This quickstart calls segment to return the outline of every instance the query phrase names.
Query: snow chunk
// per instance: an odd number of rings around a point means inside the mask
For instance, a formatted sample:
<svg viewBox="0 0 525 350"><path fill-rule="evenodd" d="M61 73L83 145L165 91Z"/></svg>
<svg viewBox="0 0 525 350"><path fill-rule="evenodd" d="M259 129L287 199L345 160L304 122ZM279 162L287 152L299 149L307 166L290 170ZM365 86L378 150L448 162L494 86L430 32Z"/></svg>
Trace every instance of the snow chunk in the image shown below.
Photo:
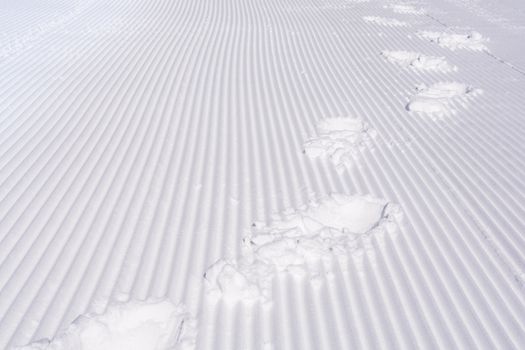
<svg viewBox="0 0 525 350"><path fill-rule="evenodd" d="M408 4L392 4L388 6L385 7L392 9L395 13L401 14L422 15L423 15L427 12L425 10L421 8L417 8L412 5Z"/></svg>
<svg viewBox="0 0 525 350"><path fill-rule="evenodd" d="M110 304L105 312L100 314L89 313L78 317L68 328L60 333L52 340L42 340L22 347L14 348L20 350L76 350L80 349L91 350L113 350L117 349L154 350L194 349L195 340L195 320L185 311L183 306L173 304L168 300L150 300L143 301L129 301L125 303Z"/></svg>
<svg viewBox="0 0 525 350"><path fill-rule="evenodd" d="M390 26L399 27L399 26L403 27L407 27L410 25L406 22L400 21L396 19L388 18L373 16L366 16L362 19L366 22L384 26Z"/></svg>
<svg viewBox="0 0 525 350"><path fill-rule="evenodd" d="M381 52L381 55L385 57L389 61L397 64L401 66L425 70L439 71L443 72L456 71L457 67L449 64L444 57L428 56L420 53L407 51L388 51L386 50Z"/></svg>
<svg viewBox="0 0 525 350"><path fill-rule="evenodd" d="M204 276L208 286L208 295L222 296L226 301L252 301L261 300L265 302L271 301L271 289L272 281L278 273L285 271L297 276L304 276L306 265L310 267L321 261L330 261L335 257L359 257L365 249L371 246L371 238L387 232L393 232L397 226L395 222L400 218L400 211L397 205L368 196L351 196L335 194L310 205L307 209L290 212L284 220L274 222L270 226L256 225L250 235L244 238L243 255L237 260L219 260L208 269Z"/></svg>
<svg viewBox="0 0 525 350"><path fill-rule="evenodd" d="M360 118L329 118L320 121L317 125L317 129L319 136L306 141L303 146L304 153L310 157L316 157L327 158L335 165L338 170L344 170L345 164L350 164L357 155L359 150L365 147L370 142L370 135L374 136L374 131L370 129L366 123Z"/></svg>
<svg viewBox="0 0 525 350"><path fill-rule="evenodd" d="M464 49L476 51L480 51L487 50L485 43L488 42L488 39L482 37L480 33L473 31L469 33L463 34L447 33L441 32L425 31L421 31L417 34L422 38L436 43L442 47L452 50L460 49Z"/></svg>
<svg viewBox="0 0 525 350"><path fill-rule="evenodd" d="M417 92L410 100L406 107L408 111L423 113L442 115L452 112L451 105L451 100L471 95L475 95L481 93L481 89L476 89L468 85L455 82L439 82L428 87L423 84L416 88Z"/></svg>

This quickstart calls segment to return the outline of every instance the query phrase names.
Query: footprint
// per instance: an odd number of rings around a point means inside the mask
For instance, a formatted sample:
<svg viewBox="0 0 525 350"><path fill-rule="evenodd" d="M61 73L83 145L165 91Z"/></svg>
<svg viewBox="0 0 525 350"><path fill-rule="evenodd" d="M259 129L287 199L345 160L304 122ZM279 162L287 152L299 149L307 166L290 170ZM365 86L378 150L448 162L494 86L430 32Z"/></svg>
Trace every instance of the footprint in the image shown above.
<svg viewBox="0 0 525 350"><path fill-rule="evenodd" d="M366 22L384 26L402 27L406 27L411 26L406 22L400 21L396 19L388 18L373 16L366 16L362 19Z"/></svg>
<svg viewBox="0 0 525 350"><path fill-rule="evenodd" d="M420 37L429 41L434 42L444 48L451 49L449 50L463 49L475 51L480 51L487 50L485 43L489 41L489 40L483 37L480 33L473 31L469 33L462 34L428 31L421 31L417 33Z"/></svg>
<svg viewBox="0 0 525 350"><path fill-rule="evenodd" d="M322 280L322 273L330 273L329 263L325 264L324 271L314 271L320 262L343 256L348 257L359 258L367 249L371 249L371 237L379 238L384 233L395 233L401 214L399 207L384 200L366 196L351 196L339 194L334 194L299 210L285 213L283 220L275 222L270 225L256 225L249 236L244 239L243 255L237 260L220 260L210 267L205 274L209 295L215 295L231 301L271 301L272 280L280 272L286 272L299 277L306 275L306 267L315 284Z"/></svg>
<svg viewBox="0 0 525 350"><path fill-rule="evenodd" d="M437 116L441 116L452 113L454 112L451 104L453 100L464 98L468 96L473 96L483 92L479 89L476 89L468 85L455 82L439 82L428 87L424 85L421 85L416 88L417 92L410 100L406 107L408 111L433 115Z"/></svg>
<svg viewBox="0 0 525 350"><path fill-rule="evenodd" d="M407 51L385 51L387 50L381 52L381 55L385 57L389 61L397 64L403 67L407 67L425 70L447 72L453 71L457 71L457 67L452 65L448 63L444 57L428 56L420 53Z"/></svg>
<svg viewBox="0 0 525 350"><path fill-rule="evenodd" d="M426 14L426 10L421 8L417 8L412 5L408 4L391 4L384 7L389 8L392 10L396 13L401 14L422 15Z"/></svg>
<svg viewBox="0 0 525 350"><path fill-rule="evenodd" d="M360 149L365 147L370 141L370 136L375 136L375 131L369 128L367 124L360 118L343 118L340 117L321 120L317 125L318 136L305 142L303 146L304 152L307 156L315 158L317 157L329 159L335 165L337 170L341 171L345 169L345 165L352 164Z"/></svg>
<svg viewBox="0 0 525 350"><path fill-rule="evenodd" d="M191 348L195 345L196 329L196 320L187 312L182 304L176 305L167 299L160 300L150 299L143 301L134 300L122 303L113 303L108 306L103 313L90 313L78 316L69 327L61 332L52 340L44 339L22 347L14 348L19 350L52 349L150 349L153 343L156 349L184 349Z"/></svg>

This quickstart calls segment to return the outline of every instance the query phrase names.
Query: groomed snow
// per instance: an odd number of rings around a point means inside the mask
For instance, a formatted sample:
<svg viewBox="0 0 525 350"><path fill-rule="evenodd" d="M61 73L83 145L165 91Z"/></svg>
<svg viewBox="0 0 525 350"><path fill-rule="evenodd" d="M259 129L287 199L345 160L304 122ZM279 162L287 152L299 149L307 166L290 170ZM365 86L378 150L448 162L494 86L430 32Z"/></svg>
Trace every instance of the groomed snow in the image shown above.
<svg viewBox="0 0 525 350"><path fill-rule="evenodd" d="M362 119L350 117L338 117L334 118L327 118L322 120L317 123L317 128L318 136L310 139L304 142L303 149L306 155L313 158L324 158L330 160L336 167L340 171L344 170L346 166L353 164L358 155L360 150L365 148L370 144L370 140L375 134Z"/></svg>
<svg viewBox="0 0 525 350"><path fill-rule="evenodd" d="M525 342L525 117L525 1L507 0L0 0L0 349L90 350L451 349L522 349Z"/></svg>
<svg viewBox="0 0 525 350"><path fill-rule="evenodd" d="M243 239L243 255L237 259L221 259L208 268L205 275L209 297L221 297L228 301L271 301L272 282L278 272L286 272L301 278L306 274L306 267L326 261L325 272L329 271L332 260L339 257L358 258L367 250L371 250L372 240L381 238L382 234L394 234L401 215L400 209L394 204L367 196L351 196L339 194L334 194L316 202L310 203L307 208L292 213L288 211L283 220L273 222L269 225L254 225L252 233Z"/></svg>
<svg viewBox="0 0 525 350"><path fill-rule="evenodd" d="M363 19L365 22L374 24L382 26L401 27L406 27L410 26L410 24L406 22L393 18L388 18L376 16L364 16Z"/></svg>
<svg viewBox="0 0 525 350"><path fill-rule="evenodd" d="M447 32L425 31L421 31L417 33L420 37L429 41L437 43L440 46L452 50L463 49L475 51L480 51L487 50L486 44L489 40L482 36L479 32L473 31L466 33L451 33Z"/></svg>
<svg viewBox="0 0 525 350"><path fill-rule="evenodd" d="M408 67L416 69L425 70L446 72L457 71L457 67L448 63L445 57L430 56L415 52L407 51L391 51L385 50L380 53L389 61L397 64L403 67Z"/></svg>
<svg viewBox="0 0 525 350"><path fill-rule="evenodd" d="M413 5L405 3L398 3L396 4L391 4L385 7L392 9L391 10L394 12L400 14L420 15L424 15L426 12L426 10L422 8L419 8Z"/></svg>
<svg viewBox="0 0 525 350"><path fill-rule="evenodd" d="M92 313L78 316L72 324L51 340L44 339L22 347L15 347L16 350L115 350L119 349L136 350L180 350L193 349L195 344L195 320L187 313L182 305L175 305L168 300L148 300L144 301L132 301L110 304L105 312L98 314Z"/></svg>
<svg viewBox="0 0 525 350"><path fill-rule="evenodd" d="M423 84L416 87L416 93L411 97L409 102L406 107L408 111L441 116L454 113L453 102L460 100L466 101L467 96L469 98L478 95L482 93L482 91L466 84L455 82L439 82L427 87Z"/></svg>

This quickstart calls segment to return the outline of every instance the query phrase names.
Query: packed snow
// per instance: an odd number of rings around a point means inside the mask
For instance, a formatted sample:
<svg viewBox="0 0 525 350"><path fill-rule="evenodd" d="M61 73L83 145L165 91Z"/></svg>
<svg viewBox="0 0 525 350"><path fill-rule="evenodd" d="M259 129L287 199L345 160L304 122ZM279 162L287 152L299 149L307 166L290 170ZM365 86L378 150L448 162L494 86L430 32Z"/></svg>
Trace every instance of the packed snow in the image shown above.
<svg viewBox="0 0 525 350"><path fill-rule="evenodd" d="M409 111L428 114L439 115L449 114L453 112L452 104L453 100L473 96L481 93L481 90L465 84L456 82L439 82L429 86L422 84L416 88L416 95L412 96L406 108Z"/></svg>
<svg viewBox="0 0 525 350"><path fill-rule="evenodd" d="M385 50L380 53L389 61L397 64L403 67L407 67L424 70L438 71L445 72L456 71L458 67L449 64L445 58L443 57L430 56L415 52L407 51L391 51Z"/></svg>
<svg viewBox="0 0 525 350"><path fill-rule="evenodd" d="M363 19L366 22L374 24L383 26L402 27L406 27L410 26L410 24L406 22L391 18L388 18L376 16L364 16Z"/></svg>
<svg viewBox="0 0 525 350"><path fill-rule="evenodd" d="M489 40L485 38L478 32L474 31L462 34L445 32L427 31L420 31L418 34L420 37L429 41L437 43L440 46L452 50L463 49L475 51L480 51L487 50L486 44Z"/></svg>
<svg viewBox="0 0 525 350"><path fill-rule="evenodd" d="M394 233L401 215L399 207L395 204L368 196L351 196L339 194L335 194L310 204L307 208L286 214L283 220L274 222L269 225L255 225L250 235L243 239L243 255L238 259L221 259L211 266L205 274L209 296L220 296L229 301L271 301L271 293L272 281L278 273L285 272L298 276L304 276L306 267L313 264L324 261L328 263L335 257L360 257L364 250L371 249L371 240L380 238L383 233Z"/></svg>
<svg viewBox="0 0 525 350"><path fill-rule="evenodd" d="M391 9L396 13L401 14L422 15L426 13L425 9L421 8L418 8L413 5L402 3L399 3L395 4L391 4L386 7Z"/></svg>
<svg viewBox="0 0 525 350"><path fill-rule="evenodd" d="M52 340L41 340L22 347L14 348L18 350L114 350L118 349L141 350L179 350L193 349L195 344L196 321L187 313L182 305L175 305L166 299L156 300L151 299L144 301L132 301L110 304L105 312L98 314L91 313L79 316L68 328L61 332Z"/></svg>
<svg viewBox="0 0 525 350"><path fill-rule="evenodd" d="M36 350L319 349L521 349L525 338L525 252L525 168L522 160L525 99L525 1L511 0L212 0L208 1L174 0L5 0L0 7L0 301L0 349ZM147 299L161 295L171 299Z"/></svg>
<svg viewBox="0 0 525 350"><path fill-rule="evenodd" d="M303 144L304 153L310 157L315 158L324 158L330 160L336 167L340 171L344 170L346 165L351 165L355 160L360 150L367 146L370 142L370 138L375 136L375 131L369 128L368 124L360 118L344 117L337 117L333 118L327 118L318 122L317 127L318 136L308 140Z"/></svg>

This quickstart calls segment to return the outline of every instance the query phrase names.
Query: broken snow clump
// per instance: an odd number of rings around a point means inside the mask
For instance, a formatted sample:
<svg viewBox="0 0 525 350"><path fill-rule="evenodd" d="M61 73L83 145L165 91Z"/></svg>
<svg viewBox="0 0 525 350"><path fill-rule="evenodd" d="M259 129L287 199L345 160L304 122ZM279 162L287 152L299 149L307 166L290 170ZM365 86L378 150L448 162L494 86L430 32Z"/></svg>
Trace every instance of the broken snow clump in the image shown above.
<svg viewBox="0 0 525 350"><path fill-rule="evenodd" d="M304 153L311 157L327 158L335 165L338 170L343 170L346 164L351 164L361 149L370 143L370 136L375 136L375 131L370 129L366 123L360 118L345 118L340 117L321 120L317 125L318 136L307 141L303 144Z"/></svg>
<svg viewBox="0 0 525 350"><path fill-rule="evenodd" d="M456 71L457 67L449 64L444 57L428 56L420 53L407 51L388 51L386 50L381 52L381 55L389 61L399 65L403 67L407 67L412 68L423 70L438 71L445 72Z"/></svg>
<svg viewBox="0 0 525 350"><path fill-rule="evenodd" d="M286 272L300 276L305 275L307 267L315 269L319 262L326 262L325 270L329 267L331 260L340 257L360 257L366 249L370 249L372 237L377 237L387 232L394 232L397 226L396 222L401 212L397 205L378 199L367 196L351 196L335 194L310 205L303 210L296 211L286 216L284 220L275 222L270 225L255 225L250 235L244 238L243 255L237 260L220 260L210 267L204 276L208 286L208 295L220 296L227 300L262 301L271 301L271 287L273 278L280 272Z"/></svg>
<svg viewBox="0 0 525 350"><path fill-rule="evenodd" d="M482 91L465 84L454 82L439 82L427 87L424 84L416 87L416 93L410 100L406 107L407 110L415 112L436 115L440 116L452 113L454 112L451 105L453 100L473 96L481 93Z"/></svg>
<svg viewBox="0 0 525 350"><path fill-rule="evenodd" d="M464 49L476 51L480 51L487 50L485 43L489 40L485 38L479 33L474 31L464 34L449 33L441 32L426 31L422 31L417 34L422 38L436 43L442 47L452 50L460 49Z"/></svg>
<svg viewBox="0 0 525 350"><path fill-rule="evenodd" d="M110 304L105 312L100 314L87 314L79 316L69 327L60 333L52 340L42 340L16 349L21 350L34 350L38 349L55 350L108 350L123 349L146 350L158 350L193 349L195 342L195 320L185 311L183 306L173 304L168 300L148 300L144 301L131 301L124 303Z"/></svg>

